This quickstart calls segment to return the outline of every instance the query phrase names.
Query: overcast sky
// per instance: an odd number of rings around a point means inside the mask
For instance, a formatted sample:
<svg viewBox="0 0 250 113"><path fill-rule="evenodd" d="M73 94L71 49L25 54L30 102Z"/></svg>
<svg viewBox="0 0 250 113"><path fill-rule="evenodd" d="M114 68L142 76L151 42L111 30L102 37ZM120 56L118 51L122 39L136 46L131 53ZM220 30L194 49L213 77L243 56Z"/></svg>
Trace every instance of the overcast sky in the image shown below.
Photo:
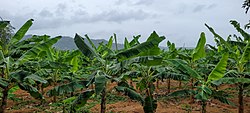
<svg viewBox="0 0 250 113"><path fill-rule="evenodd" d="M213 37L203 24L206 23L211 26L220 34L224 37L226 37L230 34L236 33L229 21L233 19L238 21L243 25L250 20L249 14L244 14L245 10L241 8L243 0L1 0L0 9L0 15L3 19L11 21L12 25L18 29L29 19L33 19L35 20L33 25L27 34L36 34L40 35L47 34L53 36L61 35L73 37L77 32L82 35L87 34L92 38L97 39L108 39L113 33L117 33L119 43L123 43L124 37L127 37L130 41L133 35L141 34L142 36L140 40L143 41L149 36L152 31L156 31L160 35L164 35L166 39L161 45L165 47L167 39L168 40L177 44L177 46L194 47L196 44L200 34L203 30L207 36L207 43L213 44Z"/></svg>

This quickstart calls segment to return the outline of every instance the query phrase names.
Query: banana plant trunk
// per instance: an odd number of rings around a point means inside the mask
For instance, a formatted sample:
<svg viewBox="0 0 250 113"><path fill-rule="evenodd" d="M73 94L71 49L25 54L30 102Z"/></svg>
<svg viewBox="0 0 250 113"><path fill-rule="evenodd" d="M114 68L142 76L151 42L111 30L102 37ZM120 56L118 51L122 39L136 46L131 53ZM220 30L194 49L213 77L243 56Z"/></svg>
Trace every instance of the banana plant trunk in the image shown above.
<svg viewBox="0 0 250 113"><path fill-rule="evenodd" d="M167 93L169 94L170 93L171 83L170 79L168 79L168 87L167 85L168 90Z"/></svg>
<svg viewBox="0 0 250 113"><path fill-rule="evenodd" d="M105 87L101 93L101 113L105 113L106 109L106 89Z"/></svg>
<svg viewBox="0 0 250 113"><path fill-rule="evenodd" d="M7 105L7 101L9 88L8 87L4 89L3 88L2 95L3 95L2 98L1 106L0 113L5 113L5 110Z"/></svg>
<svg viewBox="0 0 250 113"><path fill-rule="evenodd" d="M192 93L190 96L190 103L194 103L194 95ZM194 81L194 79L192 77L190 85L192 90L194 89L193 85Z"/></svg>
<svg viewBox="0 0 250 113"><path fill-rule="evenodd" d="M238 111L239 109L238 113L244 113L244 108L243 95L244 87L243 89L243 84L241 84L240 83L239 88L238 100L239 98L238 102L239 100L239 104Z"/></svg>
<svg viewBox="0 0 250 113"><path fill-rule="evenodd" d="M202 113L206 113L206 101L202 101Z"/></svg>

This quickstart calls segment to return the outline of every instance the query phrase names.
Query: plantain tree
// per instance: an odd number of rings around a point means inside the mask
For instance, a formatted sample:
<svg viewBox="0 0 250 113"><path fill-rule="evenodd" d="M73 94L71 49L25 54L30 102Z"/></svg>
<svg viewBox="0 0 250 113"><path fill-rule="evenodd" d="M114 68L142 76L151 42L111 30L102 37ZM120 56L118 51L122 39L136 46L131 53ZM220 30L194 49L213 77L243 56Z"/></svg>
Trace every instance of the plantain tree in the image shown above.
<svg viewBox="0 0 250 113"><path fill-rule="evenodd" d="M216 81L216 84L228 83L229 84L236 84L238 88L238 104L239 102L238 111L239 113L243 113L244 111L244 103L243 99L244 95L244 89L245 91L248 85L249 87L250 79L250 74L249 76L250 68L250 43L249 45L250 38L250 34L240 28L240 24L237 21L233 20L229 22L234 26L234 27L241 35L243 38L235 36L234 34L235 40L231 40L231 39L230 35L227 40L225 40L213 30L213 28L207 25L206 24L207 27L215 37L218 47L218 51L229 51L230 55L230 63L232 66L227 73L227 75L225 77L218 81Z"/></svg>
<svg viewBox="0 0 250 113"><path fill-rule="evenodd" d="M34 81L38 81L42 83L46 83L47 81L38 76L32 72L26 71L28 70L23 70L24 63L29 60L35 58L34 56L35 56L41 52L42 48L46 48L52 46L56 41L60 39L61 38L50 39L47 41L39 43L39 44L31 42L32 41L22 40L22 39L27 31L31 27L33 19L29 19L14 35L12 35L9 37L5 37L5 35L1 35L0 57L1 69L1 75L0 81L2 92L2 99L0 112L5 112L5 110L7 103L7 99L9 90L13 87L17 85L21 88L20 89L28 91L30 95L38 99L43 99L43 96L39 93L37 89L30 84L30 80ZM0 24L0 28L1 32L6 29L7 26L8 28L9 23L3 22L1 20Z"/></svg>
<svg viewBox="0 0 250 113"><path fill-rule="evenodd" d="M189 74L193 77L197 79L197 81L194 89L187 89L181 90L174 92L171 93L167 96L176 96L191 95L195 95L194 98L200 100L202 104L201 105L202 113L206 113L206 103L208 99L213 97L214 98L219 100L222 102L227 103L229 104L230 102L226 100L226 98L218 94L222 93L220 92L219 92L211 86L214 81L221 79L226 71L227 62L228 58L228 53L224 53L224 54L219 62L208 76L204 76L203 74L198 72L190 67L185 61L178 59L169 60L172 64L174 66L178 69L179 69Z"/></svg>
<svg viewBox="0 0 250 113"><path fill-rule="evenodd" d="M120 80L117 87L116 86L117 91L123 92L132 99L139 101L143 107L145 113L152 113L156 111L157 105L157 101L154 97L153 95L155 90L154 82L155 82L157 78L156 74L157 74L156 70L157 66L161 65L163 59L160 55L161 51L159 47L159 43L166 38L164 36L160 36L155 32L153 32L149 37L146 42L137 45L124 51L122 51L117 54L120 61L125 65L132 66L137 71L132 70L128 70L128 72L124 74L120 77ZM128 76L128 75L133 73L137 73L136 76L137 80L136 84L136 88L140 91L139 92L132 86L129 85L128 81L124 81ZM139 54L135 52L139 51Z"/></svg>
<svg viewBox="0 0 250 113"><path fill-rule="evenodd" d="M122 72L122 68L118 68L118 72L116 66L120 67L118 66L125 67L123 66L129 64L132 62L142 62L146 60L144 59L151 59L148 57L142 57L140 56L145 56L147 55L145 54L157 52L158 54L160 49L156 47L164 38L164 37L159 38L159 36L154 32L153 32L146 42L121 50L115 51L111 50L111 48L113 37L111 37L108 43L104 46L100 45L97 49L91 41L89 41L92 47L92 48L87 45L84 41L84 38L76 34L75 38L75 42L80 51L82 52L84 56L89 57L94 63L94 65L98 67L93 73L90 77L89 81L91 81L86 85L94 84L95 86L94 90L89 90L85 91L74 101L73 105L73 109L77 109L77 107L79 107L85 104L88 98L95 93L97 95L101 94L101 112L103 113L105 112L106 100L106 93L107 93L106 89L108 81L113 80L118 81L119 83L119 78L117 78L118 74ZM85 35L88 40L90 40L86 35ZM158 50L156 51L153 50Z"/></svg>

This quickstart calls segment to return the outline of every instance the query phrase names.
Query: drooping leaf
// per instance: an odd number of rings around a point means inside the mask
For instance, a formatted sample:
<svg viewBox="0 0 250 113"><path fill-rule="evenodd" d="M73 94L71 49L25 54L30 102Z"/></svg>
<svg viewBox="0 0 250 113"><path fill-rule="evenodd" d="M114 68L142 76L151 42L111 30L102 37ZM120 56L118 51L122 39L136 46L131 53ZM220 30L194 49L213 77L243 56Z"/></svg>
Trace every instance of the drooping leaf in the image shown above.
<svg viewBox="0 0 250 113"><path fill-rule="evenodd" d="M200 38L195 49L193 51L192 56L192 60L195 61L206 56L205 50L205 46L206 40L205 34L203 31L200 35Z"/></svg>
<svg viewBox="0 0 250 113"><path fill-rule="evenodd" d="M165 39L165 37L161 36L163 37L159 37L158 35L158 37L154 35L155 32L151 34L154 36L150 36L150 38L145 42L138 45L132 47L126 50L122 51L118 53L117 53L116 57L120 60L119 61L125 60L130 58L135 57L139 54L144 52L149 51L153 48L156 48L154 47L158 46L159 43Z"/></svg>
<svg viewBox="0 0 250 113"><path fill-rule="evenodd" d="M127 95L130 99L135 100L137 100L139 102L143 105L144 105L144 100L142 96L134 90L127 87L120 86L116 86L115 89L120 92L124 92L126 96Z"/></svg>
<svg viewBox="0 0 250 113"><path fill-rule="evenodd" d="M214 29L206 24L205 25L214 36L214 37L219 39L221 44L225 46L227 47L225 48L230 48L230 47L224 39L214 31Z"/></svg>
<svg viewBox="0 0 250 113"><path fill-rule="evenodd" d="M20 89L27 91L29 94L30 92L30 95L36 99L43 99L45 98L41 95L43 94L40 94L38 90L32 86L24 83L20 83L17 85L21 88Z"/></svg>
<svg viewBox="0 0 250 113"><path fill-rule="evenodd" d="M91 49L84 41L84 40L80 35L76 34L74 40L75 43L78 48L83 54L84 55L87 57L92 58L97 56L98 55L94 52L95 51Z"/></svg>
<svg viewBox="0 0 250 113"><path fill-rule="evenodd" d="M213 90L212 94L213 98L218 100L223 103L225 103L229 105L235 106L235 104L229 100L227 99L231 96L226 92L222 91Z"/></svg>
<svg viewBox="0 0 250 113"><path fill-rule="evenodd" d="M128 60L124 60L123 63L126 64L139 63L143 65L150 66L152 66L161 65L163 58L159 56L138 56L140 57L136 57Z"/></svg>
<svg viewBox="0 0 250 113"><path fill-rule="evenodd" d="M153 96L147 96L145 99L145 105L143 107L145 113L155 113L157 106L157 100L154 99Z"/></svg>
<svg viewBox="0 0 250 113"><path fill-rule="evenodd" d="M86 104L88 99L95 93L94 90L87 90L85 91L78 96L74 101L71 106L74 112L75 112Z"/></svg>
<svg viewBox="0 0 250 113"><path fill-rule="evenodd" d="M248 78L242 78L228 77L224 77L220 79L212 82L212 83L216 85L225 84L235 84L239 83L244 84L250 83L250 79Z"/></svg>
<svg viewBox="0 0 250 113"><path fill-rule="evenodd" d="M44 51L48 51L49 48L59 40L61 39L61 36L57 36L59 37L52 38L45 42L35 46L31 49L22 55L21 58L18 59L18 63L22 64L23 62L28 61L28 60L33 58L37 56L42 52Z"/></svg>
<svg viewBox="0 0 250 113"><path fill-rule="evenodd" d="M14 44L21 40L24 36L33 23L33 21L35 20L31 19L27 21L16 33L11 39L11 43Z"/></svg>
<svg viewBox="0 0 250 113"><path fill-rule="evenodd" d="M48 82L46 80L41 77L34 74L27 76L23 79L25 80L26 79L31 79L35 81L39 81L38 82L46 84Z"/></svg>
<svg viewBox="0 0 250 113"><path fill-rule="evenodd" d="M0 78L0 86L2 89L6 88L9 84L7 81L2 78Z"/></svg>
<svg viewBox="0 0 250 113"><path fill-rule="evenodd" d="M105 87L106 89L106 84L107 80L106 75L102 72L98 71L96 76L95 79L95 89L96 95L99 95L104 89Z"/></svg>
<svg viewBox="0 0 250 113"><path fill-rule="evenodd" d="M47 92L47 95L51 97L52 96L57 96L70 93L76 91L78 89L85 87L83 83L82 85L81 83L77 81L75 81L65 84L63 84L59 86L56 86L56 87L52 89Z"/></svg>
<svg viewBox="0 0 250 113"><path fill-rule="evenodd" d="M227 53L225 53L222 57L218 64L216 66L209 75L207 81L207 82L211 82L212 81L221 79L224 75L226 71L228 56L230 55Z"/></svg>
<svg viewBox="0 0 250 113"><path fill-rule="evenodd" d="M194 70L182 61L183 60L177 59L171 59L167 61L171 62L177 69L181 70L186 73L193 78L200 79L202 79L202 77Z"/></svg>
<svg viewBox="0 0 250 113"><path fill-rule="evenodd" d="M245 41L248 40L250 41L250 34L249 34L242 29L240 28L240 24L236 21L235 20L231 20L230 22L239 33L243 36Z"/></svg>
<svg viewBox="0 0 250 113"><path fill-rule="evenodd" d="M29 72L21 70L17 70L17 71L10 73L10 76L12 79L11 78L12 82L17 82L22 83L24 81L25 77L29 76L31 74Z"/></svg>

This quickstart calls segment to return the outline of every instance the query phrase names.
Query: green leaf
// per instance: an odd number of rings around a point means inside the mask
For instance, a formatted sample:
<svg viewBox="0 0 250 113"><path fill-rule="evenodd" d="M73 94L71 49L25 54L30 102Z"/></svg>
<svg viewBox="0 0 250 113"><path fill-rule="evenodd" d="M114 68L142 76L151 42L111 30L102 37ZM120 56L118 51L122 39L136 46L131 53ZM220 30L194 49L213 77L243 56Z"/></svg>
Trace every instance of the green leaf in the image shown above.
<svg viewBox="0 0 250 113"><path fill-rule="evenodd" d="M250 42L249 40L246 46L245 45L244 51L239 62L241 65L244 65L245 63L250 61Z"/></svg>
<svg viewBox="0 0 250 113"><path fill-rule="evenodd" d="M124 48L125 50L130 48L131 47L127 39L128 38L125 38L124 43Z"/></svg>
<svg viewBox="0 0 250 113"><path fill-rule="evenodd" d="M216 85L225 84L235 84L239 83L244 84L249 84L250 83L250 79L248 78L242 78L228 77L224 77L220 79L212 82L212 83Z"/></svg>
<svg viewBox="0 0 250 113"><path fill-rule="evenodd" d="M31 94L30 95L36 99L43 99L45 98L41 95L43 94L40 94L38 90L32 86L24 83L21 83L17 85L21 88L20 89L27 91L29 91L27 92Z"/></svg>
<svg viewBox="0 0 250 113"><path fill-rule="evenodd" d="M25 80L26 79L31 79L35 81L39 81L38 82L46 84L47 82L47 81L39 76L38 76L34 74L27 76L23 79Z"/></svg>
<svg viewBox="0 0 250 113"><path fill-rule="evenodd" d="M85 36L92 47L93 48L95 49L93 50L97 50L96 46L94 44L90 38L89 38L87 34L85 35L83 36Z"/></svg>
<svg viewBox="0 0 250 113"><path fill-rule="evenodd" d="M140 44L139 39L141 36L142 35L137 35L139 36L133 36L133 40L128 44L132 47L136 45Z"/></svg>
<svg viewBox="0 0 250 113"><path fill-rule="evenodd" d="M137 100L139 102L143 105L144 105L144 100L142 96L134 90L127 87L120 86L116 86L115 89L119 92L124 92L126 96L127 95L130 99L135 100Z"/></svg>
<svg viewBox="0 0 250 113"><path fill-rule="evenodd" d="M227 99L227 97L228 99L230 95L226 92L222 91L213 90L212 94L213 98L219 100L220 102L225 103L229 105L235 106L235 104Z"/></svg>
<svg viewBox="0 0 250 113"><path fill-rule="evenodd" d="M7 81L2 78L0 78L0 86L2 89L6 88L9 84Z"/></svg>
<svg viewBox="0 0 250 113"><path fill-rule="evenodd" d="M192 56L192 60L195 61L206 56L205 49L206 39L205 34L203 31L200 35L200 38L195 49L193 51Z"/></svg>
<svg viewBox="0 0 250 113"><path fill-rule="evenodd" d="M76 91L76 90L84 87L84 84L80 84L78 81L74 81L66 84L63 84L59 86L57 86L47 92L47 94L49 97L53 96L57 96L66 94Z"/></svg>
<svg viewBox="0 0 250 113"><path fill-rule="evenodd" d="M0 50L0 65L3 61L4 62L5 57L4 56L2 50Z"/></svg>
<svg viewBox="0 0 250 113"><path fill-rule="evenodd" d="M230 22L235 28L244 38L245 41L248 40L250 41L250 34L249 34L242 29L240 28L240 24L236 21L235 20L231 20Z"/></svg>
<svg viewBox="0 0 250 113"><path fill-rule="evenodd" d="M226 41L219 35L214 31L214 29L206 24L205 25L214 36L216 40L217 37L219 39L221 44L224 44L222 45L226 46L226 48L230 48L230 47Z"/></svg>
<svg viewBox="0 0 250 113"><path fill-rule="evenodd" d="M167 61L171 62L177 69L181 70L186 73L193 78L200 79L198 80L203 79L198 73L186 64L181 60L179 59L171 59Z"/></svg>
<svg viewBox="0 0 250 113"><path fill-rule="evenodd" d="M85 91L78 96L76 100L75 99L71 106L72 108L75 112L86 104L88 99L94 94L94 91L92 90L87 90Z"/></svg>
<svg viewBox="0 0 250 113"><path fill-rule="evenodd" d="M34 20L32 19L28 20L16 33L13 37L12 37L10 42L13 44L14 44L21 40L24 36L33 23Z"/></svg>
<svg viewBox="0 0 250 113"><path fill-rule="evenodd" d="M35 46L31 49L22 55L20 59L19 57L17 64L18 63L22 64L24 62L34 58L35 57L39 55L39 53L43 52L44 51L48 51L49 48L59 40L61 39L61 36L57 36L59 37L52 38L45 42Z"/></svg>
<svg viewBox="0 0 250 113"><path fill-rule="evenodd" d="M74 74L78 69L79 65L78 63L79 59L76 55L75 57L73 57L70 63L72 65L71 70Z"/></svg>
<svg viewBox="0 0 250 113"><path fill-rule="evenodd" d="M75 96L73 97L68 98L64 100L63 99L63 103L68 104L73 102L76 98Z"/></svg>
<svg viewBox="0 0 250 113"><path fill-rule="evenodd" d="M10 22L8 21L0 21L0 29L4 29L5 27L9 25Z"/></svg>
<svg viewBox="0 0 250 113"><path fill-rule="evenodd" d="M98 71L96 76L95 79L95 89L96 95L98 95L102 92L105 87L106 89L106 84L107 80L106 75L102 72Z"/></svg>
<svg viewBox="0 0 250 113"><path fill-rule="evenodd" d="M229 55L230 54L226 53L222 56L222 58L213 70L209 75L207 81L208 82L221 79L224 75L226 71L228 57Z"/></svg>
<svg viewBox="0 0 250 113"><path fill-rule="evenodd" d="M109 41L108 42L106 48L107 46L110 50L112 47L113 41L113 37L110 37Z"/></svg>
<svg viewBox="0 0 250 113"><path fill-rule="evenodd" d="M152 66L161 65L162 63L163 58L159 56L141 56L134 58L127 60L126 60L128 64L129 61L129 65L131 63L139 63L143 65L150 66Z"/></svg>
<svg viewBox="0 0 250 113"><path fill-rule="evenodd" d="M155 50L155 47L158 47L158 44L166 38L162 36L163 37L156 37L159 36L154 33L156 32L153 32L147 41L138 45L132 47L126 50L120 52L116 55L120 62L121 61L131 58L138 56L141 53L149 51L154 48ZM151 51L150 53L152 53ZM148 55L150 55L149 53Z"/></svg>
<svg viewBox="0 0 250 113"><path fill-rule="evenodd" d="M145 99L145 105L143 107L145 113L155 113L157 106L157 100L154 99L153 96L147 96Z"/></svg>
<svg viewBox="0 0 250 113"><path fill-rule="evenodd" d="M97 57L97 54L93 51L95 50L92 50L84 41L84 37L83 39L80 35L76 34L74 40L75 43L78 48L83 54L84 55L87 57L91 58L96 57Z"/></svg>

